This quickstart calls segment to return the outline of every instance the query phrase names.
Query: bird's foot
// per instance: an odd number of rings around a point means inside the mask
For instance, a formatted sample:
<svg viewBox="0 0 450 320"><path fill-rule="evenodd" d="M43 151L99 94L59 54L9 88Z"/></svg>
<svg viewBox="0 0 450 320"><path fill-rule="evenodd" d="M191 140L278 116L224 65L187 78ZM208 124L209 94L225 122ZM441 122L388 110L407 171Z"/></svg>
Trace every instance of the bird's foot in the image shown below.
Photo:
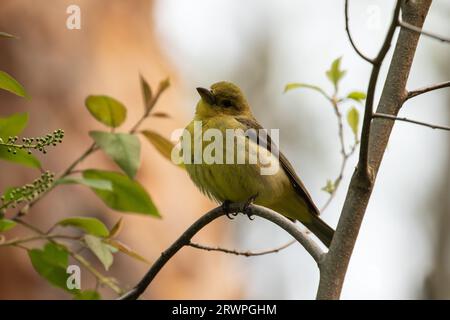
<svg viewBox="0 0 450 320"><path fill-rule="evenodd" d="M223 211L225 212L227 217L231 220L233 220L236 215L237 217L237 213L232 211L230 207L231 201L227 200L225 200L222 204L221 206Z"/></svg>
<svg viewBox="0 0 450 320"><path fill-rule="evenodd" d="M245 216L246 214L250 221L255 219L253 214L251 213L250 206L254 201L257 198L258 194L254 194L256 195L251 196L246 202L243 207L243 213Z"/></svg>

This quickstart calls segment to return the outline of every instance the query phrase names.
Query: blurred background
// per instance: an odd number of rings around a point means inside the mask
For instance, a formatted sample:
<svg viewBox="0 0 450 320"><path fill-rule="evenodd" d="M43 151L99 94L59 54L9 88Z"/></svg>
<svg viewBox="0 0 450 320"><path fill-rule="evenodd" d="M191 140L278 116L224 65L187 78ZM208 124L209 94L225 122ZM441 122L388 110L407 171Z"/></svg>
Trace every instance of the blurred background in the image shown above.
<svg viewBox="0 0 450 320"><path fill-rule="evenodd" d="M128 106L128 119L123 129L129 128L142 114L142 101L139 82L139 72L156 88L160 80L170 76L172 84L154 110L170 113L171 119L147 119L142 128L151 128L169 138L173 130L184 127L192 117L198 97L194 88L223 80L234 81L245 91L256 116L265 128L280 128L280 147L291 161L319 208L329 197L321 188L338 174L340 159L336 120L330 105L317 93L304 90L282 93L287 82L304 82L322 86L328 93L333 90L324 73L334 59L342 56L342 68L348 71L341 83L341 94L366 88L371 67L355 54L346 36L342 1L265 1L209 0L60 1L2 0L0 7L0 30L19 36L19 40L0 39L0 68L20 81L33 98L28 101L0 91L0 116L22 111L30 112L30 124L25 133L32 137L61 127L66 133L65 142L41 159L46 169L61 173L90 143L89 130L102 129L83 106L88 94L107 94ZM449 133L398 122L393 131L351 262L342 295L343 299L395 299L450 298L450 148ZM300 245L295 244L277 254L248 258L185 248L165 267L145 293L145 299L313 299L318 285L318 271L314 262ZM162 219L112 212L89 190L80 186L61 186L37 205L27 219L34 224L46 228L65 216L82 215L97 216L111 226L122 215L125 223L120 239L153 262L194 220L215 205L200 194L183 171L164 159L150 144L143 141L142 164L137 178L148 190L162 215ZM291 238L269 222L239 217L235 220L219 219L194 238L202 244L245 250L257 250L279 246ZM34 271L25 252L18 249L0 248L0 299L68 299L69 295L51 286ZM350 26L357 45L369 56L375 55L383 39L391 16L393 1L350 1ZM407 85L411 89L447 80L450 76L450 46L422 36ZM400 112L402 116L443 125L450 125L449 90L444 89L409 100ZM124 287L132 287L142 276L149 266L118 254L109 275L116 277ZM423 29L448 36L450 32L450 2L435 0ZM35 171L1 161L0 189L26 183L36 177ZM335 227L356 160L355 156L350 161L336 197L323 215L323 219ZM66 29L67 7L73 3L81 8L81 30ZM98 167L116 169L110 160L98 153L82 163L81 168ZM383 66L377 97L380 93L391 55L387 56ZM83 271L82 288L92 287L95 281ZM352 132L346 127L346 145L352 144ZM106 298L114 297L106 288L101 294ZM19 230L12 232L11 237L23 235ZM342 105L343 112L353 105Z"/></svg>

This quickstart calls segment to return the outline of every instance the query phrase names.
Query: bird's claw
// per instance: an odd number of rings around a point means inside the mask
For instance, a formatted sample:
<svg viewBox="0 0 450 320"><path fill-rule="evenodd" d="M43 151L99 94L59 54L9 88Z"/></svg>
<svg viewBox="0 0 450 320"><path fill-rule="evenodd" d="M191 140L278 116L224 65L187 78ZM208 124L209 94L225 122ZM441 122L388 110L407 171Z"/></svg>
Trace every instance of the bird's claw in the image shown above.
<svg viewBox="0 0 450 320"><path fill-rule="evenodd" d="M233 220L236 215L237 217L237 213L233 212L231 212L230 203L232 203L228 200L225 200L222 204L222 209L226 214L227 217L231 220Z"/></svg>
<svg viewBox="0 0 450 320"><path fill-rule="evenodd" d="M251 213L250 206L256 198L257 198L258 194L255 194L248 199L244 205L243 210L243 214L247 215L248 219L252 221L255 219L253 214Z"/></svg>

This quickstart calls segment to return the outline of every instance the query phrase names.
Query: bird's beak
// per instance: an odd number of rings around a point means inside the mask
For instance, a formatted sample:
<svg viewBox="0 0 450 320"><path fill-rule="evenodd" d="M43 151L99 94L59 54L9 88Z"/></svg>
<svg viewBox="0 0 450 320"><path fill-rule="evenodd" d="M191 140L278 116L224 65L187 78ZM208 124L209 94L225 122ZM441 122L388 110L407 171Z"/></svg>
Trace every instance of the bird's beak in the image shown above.
<svg viewBox="0 0 450 320"><path fill-rule="evenodd" d="M196 89L203 100L207 103L211 105L214 105L215 103L215 99L213 95L210 90L200 87L196 88Z"/></svg>

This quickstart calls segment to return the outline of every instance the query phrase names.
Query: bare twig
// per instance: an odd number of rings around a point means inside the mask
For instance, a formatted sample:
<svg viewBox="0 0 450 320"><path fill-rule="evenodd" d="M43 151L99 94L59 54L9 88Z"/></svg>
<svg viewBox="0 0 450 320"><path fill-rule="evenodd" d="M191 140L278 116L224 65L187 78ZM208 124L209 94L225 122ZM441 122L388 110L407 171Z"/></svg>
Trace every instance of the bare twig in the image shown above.
<svg viewBox="0 0 450 320"><path fill-rule="evenodd" d="M10 246L25 243L34 241L39 240L60 239L75 240L80 240L80 237L79 237L64 235L55 234L53 235L47 234L49 235L43 235L31 236L23 238L13 239L6 241L0 242L0 247L5 246Z"/></svg>
<svg viewBox="0 0 450 320"><path fill-rule="evenodd" d="M436 90L447 87L450 87L450 81L445 81L447 82L444 82L421 88L411 91L409 91L405 99L405 101L412 98L417 96L431 91Z"/></svg>
<svg viewBox="0 0 450 320"><path fill-rule="evenodd" d="M368 166L369 140L375 92L377 82L382 63L391 45L391 42L395 32L399 15L401 5L401 1L397 0L390 26L386 35L385 39L379 52L375 59L373 61L373 65L368 87L361 137L360 155L359 160L358 169L366 179L366 183L371 183L372 178Z"/></svg>
<svg viewBox="0 0 450 320"><path fill-rule="evenodd" d="M385 55L379 55L382 59L376 59L370 80L365 113L362 136L360 157L358 166L352 177L338 224L330 247L320 266L320 280L317 299L339 299L349 263L373 188L373 184L381 163L393 127L394 121L374 121L371 129L370 124L372 117L373 98L379 71L379 67ZM388 114L396 116L404 101L406 85L420 34L401 29L377 109L377 113ZM402 16L404 20L419 27L423 24L432 0L423 0L419 1L397 1L394 18L398 17L399 4L402 3ZM379 53L386 53L392 39L393 32L391 24L386 41L390 43L383 44L383 50ZM368 180L368 172L360 170L364 167L370 168L372 179Z"/></svg>
<svg viewBox="0 0 450 320"><path fill-rule="evenodd" d="M387 119L395 121L400 121L407 122L419 125L428 127L434 129L439 129L443 130L450 131L450 127L442 126L428 123L410 119L403 117L399 117L387 114L375 113L374 112L373 117L374 118L378 118Z"/></svg>
<svg viewBox="0 0 450 320"><path fill-rule="evenodd" d="M441 41L441 42L450 43L450 39L433 33L422 30L422 29L408 23L402 21L398 21L398 25L408 30L419 33L425 36Z"/></svg>
<svg viewBox="0 0 450 320"><path fill-rule="evenodd" d="M289 247L290 246L296 242L298 242L296 240L292 240L280 246L276 247L272 249L267 249L259 251L241 251L233 249L229 249L220 247L213 247L200 244L191 242L188 243L188 246L198 249L208 251L215 251L242 256L248 257L259 256L275 253L277 253L282 250Z"/></svg>
<svg viewBox="0 0 450 320"><path fill-rule="evenodd" d="M204 227L216 219L226 214L222 207L217 207L202 216L188 228L183 233L168 249L163 252L136 286L126 294L119 298L121 300L136 300L145 290L159 272L165 265L181 248L190 244L192 237ZM246 210L247 214L261 217L270 221L278 225L294 237L310 254L316 262L320 265L324 252L310 236L307 232L301 230L292 222L283 216L269 209L260 206L250 205ZM243 208L243 204L234 203L229 206L231 212L240 212Z"/></svg>
<svg viewBox="0 0 450 320"><path fill-rule="evenodd" d="M345 3L345 27L347 35L352 46L355 51L361 58L370 63L373 64L373 60L372 59L368 57L359 50L354 42L354 41L351 35L349 27L349 23L348 4L348 0L346 0Z"/></svg>

